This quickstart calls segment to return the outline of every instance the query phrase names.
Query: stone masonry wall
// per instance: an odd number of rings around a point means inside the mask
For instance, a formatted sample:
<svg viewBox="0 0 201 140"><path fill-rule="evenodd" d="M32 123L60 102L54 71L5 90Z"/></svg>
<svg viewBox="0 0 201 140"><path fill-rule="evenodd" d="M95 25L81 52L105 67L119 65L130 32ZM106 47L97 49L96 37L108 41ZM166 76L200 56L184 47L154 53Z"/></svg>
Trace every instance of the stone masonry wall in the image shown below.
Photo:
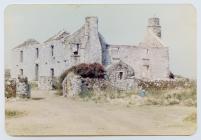
<svg viewBox="0 0 201 140"><path fill-rule="evenodd" d="M163 79L168 79L169 69L169 59L168 48L166 47L160 47L162 48L155 47L157 48L151 47L138 47L134 46L116 45L110 45L109 51L110 51L111 60L111 64L113 64L121 60L127 64L128 64L133 68L135 72L135 76L140 79L150 79L154 80Z"/></svg>

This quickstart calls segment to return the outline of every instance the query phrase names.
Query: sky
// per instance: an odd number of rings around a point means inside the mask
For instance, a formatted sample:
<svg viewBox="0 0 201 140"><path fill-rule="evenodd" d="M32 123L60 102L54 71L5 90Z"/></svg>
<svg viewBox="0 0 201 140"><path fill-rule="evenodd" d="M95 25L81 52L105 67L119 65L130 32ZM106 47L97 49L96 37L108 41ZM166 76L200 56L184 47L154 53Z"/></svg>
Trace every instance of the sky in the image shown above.
<svg viewBox="0 0 201 140"><path fill-rule="evenodd" d="M52 5L48 4L42 5L25 5L20 4L16 5L10 5L4 10L5 36L5 67L9 69L12 64L11 55L11 49L28 39L33 38L40 42L43 42L61 30L65 30L71 34L83 25L85 21L85 17L90 16L98 16L99 24L98 30L104 37L107 43L112 44L133 45L137 45L143 41L146 29L148 18L155 16L160 18L160 22L162 31L162 40L169 48L170 70L175 74L191 78L196 78L196 36L197 27L196 22L196 9L191 5L184 4L182 5L136 5L132 4L128 5L71 5L64 4L60 5Z"/></svg>

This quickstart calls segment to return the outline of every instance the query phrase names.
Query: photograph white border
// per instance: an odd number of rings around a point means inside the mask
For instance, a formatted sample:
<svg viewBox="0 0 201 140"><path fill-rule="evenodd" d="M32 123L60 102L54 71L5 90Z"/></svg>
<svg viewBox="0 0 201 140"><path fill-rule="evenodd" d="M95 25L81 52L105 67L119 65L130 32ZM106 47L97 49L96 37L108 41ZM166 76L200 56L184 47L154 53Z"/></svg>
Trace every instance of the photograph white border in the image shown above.
<svg viewBox="0 0 201 140"><path fill-rule="evenodd" d="M201 42L201 27L200 29L201 21L201 1L199 0L167 0L169 1L161 0L1 0L0 3L0 58L0 67L1 65L0 74L0 91L1 89L0 96L0 112L1 110L0 119L0 125L1 123L0 132L0 139L3 140L25 140L29 139L33 140L37 139L38 140L54 140L63 139L61 140L68 139L74 139L78 140L83 139L81 140L90 139L108 139L112 140L114 139L121 140L119 139L133 140L137 139L138 140L144 140L149 139L159 140L163 139L165 140L174 139L178 140L179 139L185 140L188 139L197 140L201 138L200 117L201 116L200 109L200 101L201 97L200 93L201 83L201 74L200 76L201 68L200 62L201 58L201 53L200 55L201 49L200 50ZM84 137L78 136L73 137L71 136L63 136L53 137L49 136L45 137L16 137L10 136L6 133L5 128L5 107L4 86L4 65L5 67L4 60L4 46L5 48L4 39L4 11L7 6L13 4L191 4L196 8L197 14L197 110L198 114L197 129L195 133L193 135L189 136L82 136Z"/></svg>

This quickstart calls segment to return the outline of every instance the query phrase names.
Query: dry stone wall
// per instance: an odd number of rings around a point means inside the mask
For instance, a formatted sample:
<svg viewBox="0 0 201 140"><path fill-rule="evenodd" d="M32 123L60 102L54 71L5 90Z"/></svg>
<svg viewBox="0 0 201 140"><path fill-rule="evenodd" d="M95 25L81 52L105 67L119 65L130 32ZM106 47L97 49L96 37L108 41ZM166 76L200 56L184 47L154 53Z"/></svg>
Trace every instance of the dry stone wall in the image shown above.
<svg viewBox="0 0 201 140"><path fill-rule="evenodd" d="M81 94L88 94L86 93L96 91L96 94L99 91L103 90L110 86L110 82L106 80L102 79L94 78L82 78L81 76L77 75L72 72L70 72L65 78L62 83L62 85L63 95L69 97L75 96Z"/></svg>
<svg viewBox="0 0 201 140"><path fill-rule="evenodd" d="M19 97L26 98L30 98L31 96L31 87L29 83L28 84L28 80L27 77L21 77L23 76L19 77L18 78L16 85L16 95Z"/></svg>

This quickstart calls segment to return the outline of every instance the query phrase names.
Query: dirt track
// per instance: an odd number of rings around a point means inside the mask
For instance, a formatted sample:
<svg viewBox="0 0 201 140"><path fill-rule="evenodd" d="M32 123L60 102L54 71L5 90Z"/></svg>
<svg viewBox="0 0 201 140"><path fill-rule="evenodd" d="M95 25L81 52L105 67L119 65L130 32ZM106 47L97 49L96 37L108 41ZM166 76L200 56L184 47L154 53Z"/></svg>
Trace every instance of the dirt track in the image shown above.
<svg viewBox="0 0 201 140"><path fill-rule="evenodd" d="M9 135L169 135L189 135L195 132L195 124L184 122L183 119L197 109L193 107L173 106L159 107L161 106L135 106L127 107L122 105L102 104L97 104L93 102L87 102L74 100L55 95L52 93L45 91L33 91L32 95L33 99L25 101L26 100L18 100L16 101L12 100L6 101L6 109L12 110L25 111L25 115L14 118L6 118L6 130Z"/></svg>

